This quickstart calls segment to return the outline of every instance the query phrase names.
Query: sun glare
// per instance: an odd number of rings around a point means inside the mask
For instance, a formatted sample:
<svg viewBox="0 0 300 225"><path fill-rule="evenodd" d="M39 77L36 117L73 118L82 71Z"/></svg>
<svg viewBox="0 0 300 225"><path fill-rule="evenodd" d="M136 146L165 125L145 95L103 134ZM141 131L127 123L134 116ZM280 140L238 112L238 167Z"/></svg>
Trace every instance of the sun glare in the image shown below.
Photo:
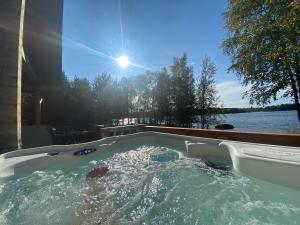
<svg viewBox="0 0 300 225"><path fill-rule="evenodd" d="M128 67L129 63L128 57L125 55L123 55L119 57L118 56L117 61L119 66L123 68L124 68Z"/></svg>

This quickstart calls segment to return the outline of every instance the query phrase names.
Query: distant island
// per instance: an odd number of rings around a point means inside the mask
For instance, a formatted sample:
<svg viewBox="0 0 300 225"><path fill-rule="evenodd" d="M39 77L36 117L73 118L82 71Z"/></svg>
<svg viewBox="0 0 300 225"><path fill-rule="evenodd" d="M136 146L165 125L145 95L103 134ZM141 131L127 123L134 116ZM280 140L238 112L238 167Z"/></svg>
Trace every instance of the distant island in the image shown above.
<svg viewBox="0 0 300 225"><path fill-rule="evenodd" d="M269 111L281 111L296 110L296 108L295 104L282 104L280 105L276 105L263 107L259 107L241 108L221 108L220 110L223 114L238 113L256 112Z"/></svg>

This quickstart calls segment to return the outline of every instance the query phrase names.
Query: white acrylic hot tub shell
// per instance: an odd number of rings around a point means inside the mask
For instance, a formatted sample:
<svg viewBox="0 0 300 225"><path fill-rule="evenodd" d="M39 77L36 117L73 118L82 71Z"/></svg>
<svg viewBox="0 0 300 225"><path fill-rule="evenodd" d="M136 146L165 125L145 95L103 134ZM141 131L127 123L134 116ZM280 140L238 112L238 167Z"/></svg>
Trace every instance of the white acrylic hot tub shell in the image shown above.
<svg viewBox="0 0 300 225"><path fill-rule="evenodd" d="M0 155L0 183L12 177L17 177L22 176L37 170L42 170L52 165L65 163L76 160L80 160L83 158L73 155L74 152L86 148L97 148L96 152L83 157L88 157L92 160L96 155L108 150L112 147L115 148L132 144L152 144L165 145L179 149L187 150L188 154L195 157L199 157L206 161L215 160L225 160L232 163L234 170L242 173L274 183L286 186L300 190L300 148L280 146L276 146L237 142L187 136L152 132L143 132L135 134L111 137L88 143L64 146L50 146L26 149L15 151ZM50 156L46 153L61 152L56 156Z"/></svg>
<svg viewBox="0 0 300 225"><path fill-rule="evenodd" d="M277 146L258 144L249 143L233 142L223 141L220 145L229 151L230 157L232 161L233 167L236 171L264 180L274 183L286 186L300 190L300 148L292 147L281 146Z"/></svg>

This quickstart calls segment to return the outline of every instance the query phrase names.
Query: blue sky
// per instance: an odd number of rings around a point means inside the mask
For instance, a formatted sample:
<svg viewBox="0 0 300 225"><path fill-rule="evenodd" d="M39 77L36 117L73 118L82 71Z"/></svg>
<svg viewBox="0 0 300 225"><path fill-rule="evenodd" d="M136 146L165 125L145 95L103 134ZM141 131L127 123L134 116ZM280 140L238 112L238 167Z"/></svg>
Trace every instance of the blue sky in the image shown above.
<svg viewBox="0 0 300 225"><path fill-rule="evenodd" d="M92 81L99 74L105 71L117 78L142 73L146 70L158 70L163 67L169 67L172 63L173 57L180 56L185 52L188 56L189 62L194 68L195 77L199 76L200 70L200 64L205 54L211 57L217 65L216 85L224 107L248 107L248 99L242 99L241 93L247 89L241 86L234 73L226 72L230 62L229 57L223 54L221 44L226 35L222 13L227 9L226 0L88 0L64 0L63 48L63 69L70 79L75 76L87 78ZM128 55L129 60L136 66L131 66L126 69L119 67L114 59L112 59L124 54Z"/></svg>

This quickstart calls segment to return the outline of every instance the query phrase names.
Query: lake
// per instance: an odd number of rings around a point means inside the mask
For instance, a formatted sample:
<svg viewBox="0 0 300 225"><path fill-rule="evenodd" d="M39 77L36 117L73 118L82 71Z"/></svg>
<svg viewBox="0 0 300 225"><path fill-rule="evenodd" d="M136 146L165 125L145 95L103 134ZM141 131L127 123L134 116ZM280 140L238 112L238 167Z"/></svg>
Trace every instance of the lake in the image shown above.
<svg viewBox="0 0 300 225"><path fill-rule="evenodd" d="M226 114L224 118L225 123L231 124L235 127L234 131L242 131L275 132L285 132L288 130L300 130L300 126L297 118L297 114L296 110L286 111L262 112L239 113L233 114Z"/></svg>

